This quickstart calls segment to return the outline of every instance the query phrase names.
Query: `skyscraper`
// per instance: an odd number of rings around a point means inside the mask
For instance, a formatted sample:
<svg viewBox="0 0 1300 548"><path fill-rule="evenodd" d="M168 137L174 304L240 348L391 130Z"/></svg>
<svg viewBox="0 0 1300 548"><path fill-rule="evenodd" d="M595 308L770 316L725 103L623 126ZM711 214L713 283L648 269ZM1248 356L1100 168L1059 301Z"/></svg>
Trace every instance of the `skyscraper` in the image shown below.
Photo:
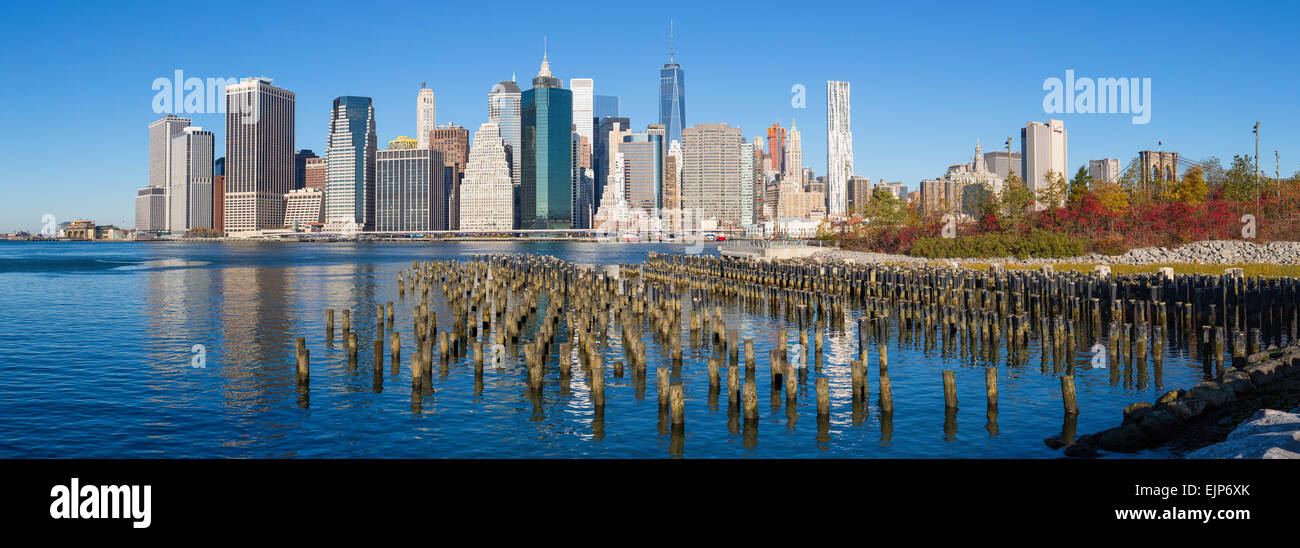
<svg viewBox="0 0 1300 548"><path fill-rule="evenodd" d="M608 117L602 119L597 131L597 136L593 147L594 153L593 162L596 173L594 195L598 201L604 194L606 185L608 184L613 160L610 153L610 141L612 132L620 132L630 128L630 119L625 117ZM617 148L616 143L613 148Z"/></svg>
<svg viewBox="0 0 1300 548"><path fill-rule="evenodd" d="M352 231L373 229L375 209L375 169L377 141L373 103L370 97L343 96L334 99L327 154L328 162L325 198L325 223L328 230Z"/></svg>
<svg viewBox="0 0 1300 548"><path fill-rule="evenodd" d="M295 93L273 86L272 80L263 78L245 78L240 83L226 87L226 150L225 229L228 235L253 232L282 226L284 219L284 197L292 188L294 179Z"/></svg>
<svg viewBox="0 0 1300 548"><path fill-rule="evenodd" d="M755 224L754 211L754 172L752 168L754 160L754 146L742 138L739 145L740 153L740 205L741 209L740 220L742 227Z"/></svg>
<svg viewBox="0 0 1300 548"><path fill-rule="evenodd" d="M186 127L190 126L192 119L169 114L149 125L150 135L150 149L149 186L165 188L169 186L168 181L171 171L171 151L170 147L173 139L181 134Z"/></svg>
<svg viewBox="0 0 1300 548"><path fill-rule="evenodd" d="M660 70L659 105L659 122L665 126L667 137L666 142L681 141L685 123L685 107L684 72L680 66L675 63L675 52L672 41L671 21L670 24L670 60Z"/></svg>
<svg viewBox="0 0 1300 548"><path fill-rule="evenodd" d="M842 216L848 214L848 181L854 174L852 134L850 120L850 83L845 81L827 81L827 184L828 214L832 216Z"/></svg>
<svg viewBox="0 0 1300 548"><path fill-rule="evenodd" d="M489 94L489 120L498 126L499 135L503 145L509 147L512 156L511 173L511 182L516 186L520 183L522 175L521 163L522 159L521 148L521 91L515 81L501 81L493 87Z"/></svg>
<svg viewBox="0 0 1300 548"><path fill-rule="evenodd" d="M443 182L445 171L441 152L431 148L402 148L376 152L376 188L375 231L424 231L448 229L448 203Z"/></svg>
<svg viewBox="0 0 1300 548"><path fill-rule="evenodd" d="M618 117L620 110L620 100L618 96L602 95L594 95L593 117L595 118L595 125L599 126L599 121L607 117Z"/></svg>
<svg viewBox="0 0 1300 548"><path fill-rule="evenodd" d="M766 141L768 147L766 155L769 161L767 169L781 173L785 173L785 166L786 156L785 152L786 142L786 136L785 129L778 125L780 123L774 123L767 131L767 137Z"/></svg>
<svg viewBox="0 0 1300 548"><path fill-rule="evenodd" d="M662 205L661 197L663 174L663 158L665 154L662 135L648 131L644 133L629 133L622 136L618 149L623 158L624 197L629 208L640 209L649 213L658 210Z"/></svg>
<svg viewBox="0 0 1300 548"><path fill-rule="evenodd" d="M418 148L429 148L429 132L433 130L436 124L436 105L434 92L423 83L417 97L417 144Z"/></svg>
<svg viewBox="0 0 1300 548"><path fill-rule="evenodd" d="M167 192L170 187L171 166L172 156L171 151L172 139L182 134L183 130L190 125L191 119L168 114L149 125L149 178L147 188L137 191L135 227L138 231L153 233L161 233L166 231L169 223Z"/></svg>
<svg viewBox="0 0 1300 548"><path fill-rule="evenodd" d="M499 128L495 122L488 122L481 125L475 135L461 187L460 210L460 231L507 231L513 229L513 184L511 180L511 169L506 146L501 137Z"/></svg>
<svg viewBox="0 0 1300 548"><path fill-rule="evenodd" d="M563 88L561 81L552 74L545 54L538 74L533 80L533 88L523 93L521 109L522 149L521 211L520 228L533 229L563 229L573 227L571 177L572 161L573 93Z"/></svg>
<svg viewBox="0 0 1300 548"><path fill-rule="evenodd" d="M304 165L304 172L303 176L304 182L303 188L315 188L324 191L326 186L328 162L327 158L316 158L307 158Z"/></svg>
<svg viewBox="0 0 1300 548"><path fill-rule="evenodd" d="M795 188L799 191L803 191L804 181L804 171L802 161L801 135L796 125L792 120L792 126L787 135L787 142L785 150L785 161L783 177L791 188Z"/></svg>
<svg viewBox="0 0 1300 548"><path fill-rule="evenodd" d="M309 160L317 158L317 156L311 149L302 149L295 152L295 177L293 189L300 189L305 187L306 181L306 166Z"/></svg>
<svg viewBox="0 0 1300 548"><path fill-rule="evenodd" d="M436 126L430 133L430 148L441 152L444 171L443 183L447 200L445 209L447 216L446 230L458 230L460 209L459 204L460 188L470 152L469 131L462 126L448 123Z"/></svg>
<svg viewBox="0 0 1300 548"><path fill-rule="evenodd" d="M1022 158L1022 168L1021 175L1029 188L1037 197L1045 188L1047 172L1054 171L1063 177L1067 175L1067 148L1066 133L1061 120L1052 119L1046 124L1039 122L1028 122L1021 132ZM1035 208L1041 209L1046 206L1039 201Z"/></svg>
<svg viewBox="0 0 1300 548"><path fill-rule="evenodd" d="M168 192L169 232L174 235L181 235L193 228L213 228L213 198L214 134L196 126L189 126L173 139L171 146L172 158Z"/></svg>
<svg viewBox="0 0 1300 548"><path fill-rule="evenodd" d="M585 138L588 143L593 142L595 128L594 121L594 83L592 78L570 78L570 87L573 97L573 103L572 118L576 133Z"/></svg>
<svg viewBox="0 0 1300 548"><path fill-rule="evenodd" d="M741 222L741 169L740 144L742 139L740 128L731 127L724 123L695 125L683 131L683 147L684 166L682 176L682 208L696 219L716 218L721 222L737 225Z"/></svg>

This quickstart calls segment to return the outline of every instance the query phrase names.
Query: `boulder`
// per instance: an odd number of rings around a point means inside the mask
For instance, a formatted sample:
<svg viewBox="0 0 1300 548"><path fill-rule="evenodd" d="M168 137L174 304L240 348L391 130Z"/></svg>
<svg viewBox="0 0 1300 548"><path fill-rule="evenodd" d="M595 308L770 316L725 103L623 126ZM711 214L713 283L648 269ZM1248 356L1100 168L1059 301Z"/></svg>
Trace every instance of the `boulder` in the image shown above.
<svg viewBox="0 0 1300 548"><path fill-rule="evenodd" d="M1181 389L1175 389L1167 392L1160 396L1155 402L1155 406L1160 407L1173 402L1182 397L1185 393L1185 391Z"/></svg>
<svg viewBox="0 0 1300 548"><path fill-rule="evenodd" d="M1246 373L1248 373L1252 382L1256 387L1261 388L1275 379L1277 371L1283 362L1278 360L1256 363L1245 368Z"/></svg>
<svg viewBox="0 0 1300 548"><path fill-rule="evenodd" d="M1239 369L1232 369L1225 372L1220 381L1221 385L1232 389L1235 394L1239 395L1253 391L1256 388L1250 379L1250 375L1244 371Z"/></svg>
<svg viewBox="0 0 1300 548"><path fill-rule="evenodd" d="M1094 436L1097 447L1103 450L1122 452L1132 452L1151 446L1151 440L1142 428L1132 423L1109 429L1098 433Z"/></svg>
<svg viewBox="0 0 1300 548"><path fill-rule="evenodd" d="M1186 458L1206 458L1225 459L1238 458L1261 459L1287 459L1300 458L1300 408L1289 412L1266 409L1259 411L1248 420L1239 425L1227 438L1224 442L1207 446L1188 454Z"/></svg>
<svg viewBox="0 0 1300 548"><path fill-rule="evenodd" d="M1069 457L1080 458L1095 458L1100 456L1094 436L1090 435L1085 435L1076 439L1075 443L1065 447L1064 454Z"/></svg>
<svg viewBox="0 0 1300 548"><path fill-rule="evenodd" d="M1199 415L1206 409L1207 405L1206 400L1195 398L1188 398L1184 397L1164 407L1176 418L1184 422L1193 418Z"/></svg>
<svg viewBox="0 0 1300 548"><path fill-rule="evenodd" d="M1160 408L1147 413L1139 424L1142 429L1151 439L1162 442L1173 438L1183 428L1183 421L1178 419L1169 409Z"/></svg>
<svg viewBox="0 0 1300 548"><path fill-rule="evenodd" d="M1212 382L1204 382L1188 391L1187 398L1192 398L1205 400L1208 407L1219 407L1235 399L1235 392L1231 388L1223 387L1220 383Z"/></svg>
<svg viewBox="0 0 1300 548"><path fill-rule="evenodd" d="M1123 412L1124 416L1124 424L1135 424L1140 423L1143 418L1153 409L1153 405L1146 402L1137 402L1124 408Z"/></svg>

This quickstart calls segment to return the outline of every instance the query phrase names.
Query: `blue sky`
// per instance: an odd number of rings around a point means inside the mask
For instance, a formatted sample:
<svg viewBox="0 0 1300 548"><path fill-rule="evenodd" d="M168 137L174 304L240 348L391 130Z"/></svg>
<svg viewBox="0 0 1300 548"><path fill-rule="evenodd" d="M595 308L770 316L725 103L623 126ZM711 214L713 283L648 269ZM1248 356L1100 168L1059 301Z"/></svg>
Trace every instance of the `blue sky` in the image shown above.
<svg viewBox="0 0 1300 548"><path fill-rule="evenodd" d="M161 116L152 112L153 80L183 70L188 78L266 76L297 94L297 147L324 153L331 99L342 94L374 97L381 147L393 137L415 134L415 95L423 80L437 93L438 120L476 129L487 117L486 95L494 83L515 73L525 90L538 68L546 35L552 71L560 78L594 77L596 93L621 96L623 112L638 129L657 120L657 69L668 59L668 18L675 21L677 60L686 71L687 123L728 122L752 139L774 122L799 121L806 165L825 173L825 82L832 79L852 82L852 118L856 171L874 180L902 180L914 189L920 180L941 175L949 164L969 161L977 138L987 151L1001 148L1029 120L1063 119L1068 132L1070 170L1099 157L1133 158L1138 150L1161 147L1196 159L1254 152L1251 124L1262 121L1260 161L1271 174L1278 149L1284 176L1300 170L1300 47L1295 39L1300 3L1129 2L782 2L425 2L307 2L113 3L9 2L0 10L0 66L6 76L0 112L0 231L39 230L42 215L134 226L134 191L147 184L148 124ZM1151 122L1137 126L1124 114L1048 114L1043 111L1044 79L1063 78L1068 68L1080 77L1151 78ZM217 131L218 155L223 154L222 114L195 114L193 124ZM793 85L806 86L806 109L791 107Z"/></svg>

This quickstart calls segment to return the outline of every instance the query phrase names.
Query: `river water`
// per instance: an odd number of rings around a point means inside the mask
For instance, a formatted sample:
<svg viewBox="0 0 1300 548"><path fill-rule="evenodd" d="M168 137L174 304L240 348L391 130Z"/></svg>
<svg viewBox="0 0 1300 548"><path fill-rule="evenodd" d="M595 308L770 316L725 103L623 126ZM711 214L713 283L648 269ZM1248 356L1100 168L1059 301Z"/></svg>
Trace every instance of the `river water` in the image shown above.
<svg viewBox="0 0 1300 548"><path fill-rule="evenodd" d="M603 420L595 420L585 381L577 367L569 389L563 392L550 365L540 408L527 397L523 361L511 356L501 369L488 366L478 387L468 357L433 375L433 393L414 410L409 373L413 296L399 297L395 277L415 260L501 253L547 254L582 264L640 263L649 252L682 252L678 244L515 241L435 243L134 243L0 242L0 349L0 457L140 458L145 457L577 457L700 458L1059 457L1042 442L1064 428L1059 380L1035 358L1020 366L1007 363L1004 349L998 365L1000 403L996 417L985 412L984 361L891 338L889 357L895 411L884 423L876 403L876 363L869 364L869 402L855 414L851 404L849 362L857 350L855 309L845 332L829 332L821 372L810 367L793 411L769 399L768 354L785 319L727 309L727 325L756 342L760 419L749 431L729 419L725 392L715 406L709 400L704 348L683 344L687 419L683 436L677 444L657 413L653 366L667 362L658 343L646 343L652 370L642 395L631 377L612 378L612 363L625 360L614 327L606 353L606 405ZM1122 406L1200 382L1203 368L1181 348L1168 348L1161 380L1112 383L1108 371L1090 368L1086 347L1075 356L1079 435L1119 424ZM394 375L386 355L382 376L371 375L376 306L393 301L403 345L400 371ZM351 309L360 349L360 367L350 369L340 340L327 342L324 326L326 308ZM311 353L311 391L302 395L294 384L294 337L305 336ZM960 407L954 418L945 415L940 370L955 370ZM828 376L833 402L828 422L816 418L815 379ZM433 298L440 323L450 320L441 298ZM702 252L718 253L711 243Z"/></svg>

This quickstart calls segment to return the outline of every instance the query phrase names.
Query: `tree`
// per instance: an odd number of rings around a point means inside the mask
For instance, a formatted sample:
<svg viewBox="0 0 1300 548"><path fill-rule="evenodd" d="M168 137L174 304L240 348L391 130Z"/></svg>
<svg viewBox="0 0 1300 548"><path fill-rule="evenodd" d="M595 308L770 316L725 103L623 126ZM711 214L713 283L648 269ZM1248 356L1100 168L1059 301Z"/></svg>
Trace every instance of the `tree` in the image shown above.
<svg viewBox="0 0 1300 548"><path fill-rule="evenodd" d="M1026 223L1029 207L1034 201L1034 194L1021 179L1012 172L1005 183L1001 194L997 200L991 200L995 210L995 216L998 222L998 226L1007 230L1020 231Z"/></svg>
<svg viewBox="0 0 1300 548"><path fill-rule="evenodd" d="M1213 189L1217 189L1223 186L1226 182L1226 172L1223 168L1219 159L1214 156L1212 156L1202 163L1204 175L1208 188Z"/></svg>
<svg viewBox="0 0 1300 548"><path fill-rule="evenodd" d="M1174 187L1174 200L1180 203L1195 204L1203 202L1208 193L1208 188L1202 168L1197 167L1191 167L1179 182Z"/></svg>
<svg viewBox="0 0 1300 548"><path fill-rule="evenodd" d="M1064 176L1060 173L1050 170L1044 173L1044 187L1039 193L1043 203L1050 209L1057 209L1063 207L1068 197L1069 190Z"/></svg>
<svg viewBox="0 0 1300 548"><path fill-rule="evenodd" d="M1068 204L1074 205L1088 192L1092 183L1092 180L1085 166L1081 166L1069 183L1069 189Z"/></svg>
<svg viewBox="0 0 1300 548"><path fill-rule="evenodd" d="M895 226L903 224L906 219L907 211L905 201L895 197L888 189L878 188L873 190L871 198L863 208L863 215L869 219L872 225L889 226Z"/></svg>
<svg viewBox="0 0 1300 548"><path fill-rule="evenodd" d="M1098 181L1094 186L1092 193L1102 208L1115 215L1122 215L1129 207L1129 196L1123 187L1113 182L1107 181Z"/></svg>
<svg viewBox="0 0 1300 548"><path fill-rule="evenodd" d="M1239 202L1253 201L1257 195L1258 189L1255 177L1255 169L1252 161L1248 156L1234 155L1231 167L1227 170L1225 180L1223 185L1224 197L1229 200Z"/></svg>

